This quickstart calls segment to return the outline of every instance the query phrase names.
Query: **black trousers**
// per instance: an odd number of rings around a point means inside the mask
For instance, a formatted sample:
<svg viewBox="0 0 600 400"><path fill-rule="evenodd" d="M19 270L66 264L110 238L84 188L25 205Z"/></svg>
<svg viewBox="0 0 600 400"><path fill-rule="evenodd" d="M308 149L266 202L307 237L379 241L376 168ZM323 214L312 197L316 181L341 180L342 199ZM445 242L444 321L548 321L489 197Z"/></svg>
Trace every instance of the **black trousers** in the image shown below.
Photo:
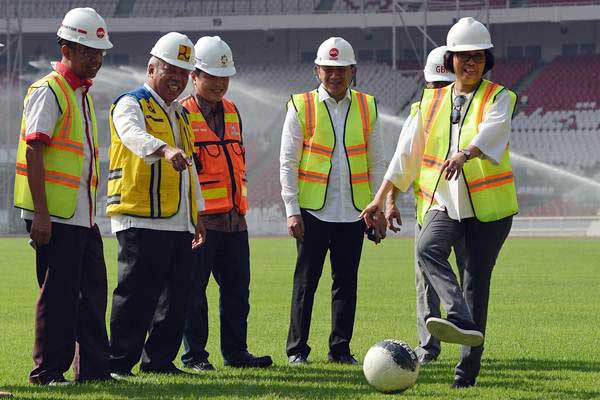
<svg viewBox="0 0 600 400"><path fill-rule="evenodd" d="M116 233L119 245L118 260L118 284L113 294L111 321L110 366L112 371L129 371L142 358L142 368L149 370L163 370L171 367L180 347L189 293L192 250L191 245L193 235L188 232L163 231L137 228L132 228Z"/></svg>
<svg viewBox="0 0 600 400"><path fill-rule="evenodd" d="M40 292L35 311L35 336L33 359L36 366L29 375L29 382L43 384L60 377L72 364L76 381L101 380L109 378L108 351L108 340L106 331L105 318L107 303L107 281L102 239L98 227L89 228L57 223L52 223L52 235L49 244L36 248L36 270ZM26 221L27 231L31 230L31 221Z"/></svg>
<svg viewBox="0 0 600 400"><path fill-rule="evenodd" d="M225 360L235 359L240 353L247 351L247 318L249 313L250 257L247 231L237 232L221 232L207 229L206 241L204 245L193 253L192 284L187 317L184 333L184 342L185 352L182 356L182 363L187 364L192 364L208 358L209 354L205 349L208 338L208 307L206 291L211 272L219 286L220 297L219 302L221 351Z"/></svg>
<svg viewBox="0 0 600 400"><path fill-rule="evenodd" d="M308 340L315 292L321 275L326 254L329 249L332 271L332 329L329 339L330 353L341 354L350 354L349 344L352 338L357 298L357 278L364 237L365 224L362 220L351 223L334 223L321 221L303 209L302 214L305 231L303 241L297 241L298 254L294 276L290 323L286 350L288 355L301 354L308 356L311 349L307 344Z"/></svg>

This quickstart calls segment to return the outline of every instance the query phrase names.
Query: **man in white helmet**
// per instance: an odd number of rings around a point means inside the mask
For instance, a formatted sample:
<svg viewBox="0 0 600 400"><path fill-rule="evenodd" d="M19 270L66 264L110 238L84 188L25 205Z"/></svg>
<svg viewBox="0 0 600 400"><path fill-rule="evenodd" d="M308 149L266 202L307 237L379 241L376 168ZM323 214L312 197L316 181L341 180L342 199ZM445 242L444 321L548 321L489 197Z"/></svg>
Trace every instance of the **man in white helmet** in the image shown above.
<svg viewBox="0 0 600 400"><path fill-rule="evenodd" d="M112 376L118 379L133 375L130 369L141 359L140 371L167 374L182 374L173 363L180 347L188 302L192 262L192 249L200 246L204 238L204 227L198 217L203 207L203 201L192 156L194 139L188 111L176 101L187 85L189 72L194 70L194 47L188 37L175 31L160 37L150 52L152 56L148 62L146 82L143 86L122 95L112 105L110 114L111 144L109 154L109 176L107 199L107 213L111 218L112 231L116 234L119 245L118 262L118 284L114 291L111 317L110 360Z"/></svg>
<svg viewBox="0 0 600 400"><path fill-rule="evenodd" d="M415 348L420 364L424 365L437 359L441 351L441 344L439 340L431 335L425 325L426 319L432 316L440 317L440 300L436 293L430 288L426 277L415 262L416 308L419 345ZM429 53L424 70L425 88L430 89L436 89L444 87L454 82L456 78L454 74L446 69L444 65L444 57L447 51L447 46L441 46L434 49ZM400 212L396 205L396 200L399 190L395 186L388 194L386 201L386 209L385 214L389 229L395 232L400 232L402 223ZM453 246L458 271L461 283L465 264L465 254L464 239ZM416 102L411 105L411 111L404 123L403 129L408 129L412 125L419 108L420 102ZM415 237L417 237L421 227L417 222L415 230ZM395 227L394 222L395 220L399 225Z"/></svg>
<svg viewBox="0 0 600 400"><path fill-rule="evenodd" d="M102 240L96 221L96 192L99 180L98 139L95 113L89 89L102 64L104 52L112 47L103 18L93 8L74 8L66 14L57 33L62 58L55 66L53 71L30 86L25 98L21 133L18 145L14 191L14 205L21 209L32 244L36 250L36 265L40 294L36 307L35 335L33 355L35 366L28 377L31 383L43 385L62 385L70 383L63 376L73 362L76 381L102 380L110 379L108 364L108 344L105 323L107 296L107 282Z"/></svg>
<svg viewBox="0 0 600 400"><path fill-rule="evenodd" d="M459 19L448 33L444 67L456 76L455 83L439 89L425 89L412 124L403 130L395 153L382 184L373 201L363 213L368 224L372 215L382 209L387 193L395 186L401 190L407 190L411 182L415 182L417 220L422 227L417 238L415 252L419 268L426 278L425 288L435 292L446 312L445 318L433 315L426 319L426 329L440 341L462 344L460 360L454 371L453 388L464 388L474 386L480 370L489 299L491 276L498 255L511 228L512 218L518 211L516 191L508 147L512 118L517 98L515 92L482 78L493 66L494 60L490 35L485 26L471 17ZM464 239L466 256L462 282L457 279L448 261L451 248Z"/></svg>
<svg viewBox="0 0 600 400"><path fill-rule="evenodd" d="M357 278L365 229L359 213L372 200L372 188L378 187L383 177L385 166L383 141L377 120L377 111L374 97L349 88L356 75L356 62L353 49L347 41L339 37L332 37L322 43L317 52L315 71L320 84L317 89L305 93L292 95L283 128L280 158L280 178L289 234L295 238L298 252L293 287L290 324L286 350L290 364L305 364L311 349L308 341L313 302L326 254L330 252L332 271L332 330L329 340L329 361L338 363L357 364L350 348L356 309ZM375 233L377 242L385 233L385 220L382 213L379 219L383 225Z"/></svg>
<svg viewBox="0 0 600 400"><path fill-rule="evenodd" d="M189 112L195 137L195 161L205 203L201 219L207 231L205 245L194 251L192 274L192 289L184 334L185 353L181 356L184 366L197 372L213 370L206 347L208 336L208 309L206 291L211 271L220 288L220 327L221 351L226 366L237 367L267 367L273 364L270 356L256 357L247 351L247 321L249 310L250 261L247 226L245 216L248 209L246 179L245 154L243 142L241 117L234 103L224 97L228 89L230 77L236 74L232 52L228 44L218 36L200 37L195 46L195 71L191 73L194 93L180 101Z"/></svg>

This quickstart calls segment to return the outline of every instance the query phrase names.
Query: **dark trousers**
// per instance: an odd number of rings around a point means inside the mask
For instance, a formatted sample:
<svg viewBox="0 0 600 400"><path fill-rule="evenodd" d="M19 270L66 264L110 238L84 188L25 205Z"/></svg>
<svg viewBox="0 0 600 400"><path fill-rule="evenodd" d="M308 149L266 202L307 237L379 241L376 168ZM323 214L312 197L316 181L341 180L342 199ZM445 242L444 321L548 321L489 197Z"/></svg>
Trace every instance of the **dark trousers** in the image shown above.
<svg viewBox="0 0 600 400"><path fill-rule="evenodd" d="M133 228L116 233L119 245L118 260L118 284L113 294L111 321L110 366L112 371L130 371L142 356L142 369L159 371L170 368L178 352L181 342L189 293L192 249L191 244L193 236L188 232L176 232Z"/></svg>
<svg viewBox="0 0 600 400"><path fill-rule="evenodd" d="M304 224L304 240L296 242L298 254L294 276L290 323L286 350L288 355L301 354L308 356L311 348L307 345L309 334L314 297L323 268L325 257L329 249L332 271L332 329L329 339L330 353L341 354L350 354L349 344L352 338L357 298L357 278L364 236L365 225L362 220L351 223L334 223L322 221L302 209L302 216Z"/></svg>
<svg viewBox="0 0 600 400"><path fill-rule="evenodd" d="M416 244L417 260L422 271L438 296L450 319L472 321L479 330L485 334L491 276L498 255L512 225L512 217L507 217L496 221L484 223L474 218L468 218L461 221L451 220L445 211L431 210L426 215ZM479 374L483 349L483 345L477 347L461 346L461 358L455 369L455 376L473 381ZM463 238L465 239L466 259L462 287L458 283L457 279L448 262L451 247Z"/></svg>
<svg viewBox="0 0 600 400"><path fill-rule="evenodd" d="M249 312L250 257L247 231L237 232L222 232L211 230L207 230L205 245L193 252L192 287L190 295L190 301L184 333L184 343L185 351L182 357L182 362L189 365L207 359L210 354L205 350L208 338L208 307L206 291L211 272L219 286L220 300L219 298L221 351L224 359L230 360L247 350L247 319Z"/></svg>
<svg viewBox="0 0 600 400"><path fill-rule="evenodd" d="M436 357L441 353L441 344L439 340L431 335L426 327L426 320L431 317L441 317L440 300L415 258L415 276L416 298L416 305L417 327L419 339L419 346L414 350L420 358L426 354ZM457 241L453 248L459 276L459 283L462 286L466 261L466 253L465 242L464 237ZM415 228L415 245L417 240L420 230L420 226L417 224Z"/></svg>
<svg viewBox="0 0 600 400"><path fill-rule="evenodd" d="M106 331L105 318L107 303L107 281L102 239L98 227L89 228L56 223L52 223L52 235L49 244L36 248L36 269L40 293L35 312L35 339L33 353L33 359L36 366L30 374L29 379L32 383L43 384L60 377L72 364L76 381L100 380L109 378L108 351L108 340ZM32 221L26 221L27 230L30 231Z"/></svg>

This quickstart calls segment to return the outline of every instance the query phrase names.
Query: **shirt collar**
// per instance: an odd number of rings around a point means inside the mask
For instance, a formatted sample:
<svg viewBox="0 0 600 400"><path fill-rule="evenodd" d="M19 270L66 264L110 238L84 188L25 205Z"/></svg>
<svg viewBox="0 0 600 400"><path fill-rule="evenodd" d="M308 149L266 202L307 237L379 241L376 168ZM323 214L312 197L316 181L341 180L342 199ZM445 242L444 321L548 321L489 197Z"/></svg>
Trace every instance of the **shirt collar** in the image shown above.
<svg viewBox="0 0 600 400"><path fill-rule="evenodd" d="M170 106L166 104L166 103L160 96L148 83L144 83L144 87L148 90L160 106L164 109L170 112L170 111L177 110L180 105L178 101L173 101Z"/></svg>
<svg viewBox="0 0 600 400"><path fill-rule="evenodd" d="M223 103L221 100L219 103L215 104L210 103L205 100L200 96L196 95L194 96L199 106L203 113L207 114L214 113L212 112L217 113L223 110Z"/></svg>
<svg viewBox="0 0 600 400"><path fill-rule="evenodd" d="M92 85L92 80L85 80L76 75L72 70L60 62L56 62L55 69L60 75L64 77L74 91L80 87L84 87L85 90L89 89Z"/></svg>
<svg viewBox="0 0 600 400"><path fill-rule="evenodd" d="M331 99L332 101L336 101L329 94L326 90L322 84L320 84L318 89L319 101L322 102L328 99ZM346 99L350 100L351 98L351 93L350 89L347 89L345 96L342 100Z"/></svg>

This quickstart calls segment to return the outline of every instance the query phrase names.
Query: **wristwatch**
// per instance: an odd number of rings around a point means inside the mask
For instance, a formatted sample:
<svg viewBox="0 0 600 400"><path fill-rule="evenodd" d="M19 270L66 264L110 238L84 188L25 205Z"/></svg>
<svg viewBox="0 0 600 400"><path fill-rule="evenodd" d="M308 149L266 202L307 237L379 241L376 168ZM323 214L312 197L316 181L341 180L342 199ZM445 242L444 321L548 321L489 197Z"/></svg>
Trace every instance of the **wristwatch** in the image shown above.
<svg viewBox="0 0 600 400"><path fill-rule="evenodd" d="M465 162L469 160L471 155L471 151L470 151L467 149L463 149L458 152L460 152L464 154L466 158Z"/></svg>

